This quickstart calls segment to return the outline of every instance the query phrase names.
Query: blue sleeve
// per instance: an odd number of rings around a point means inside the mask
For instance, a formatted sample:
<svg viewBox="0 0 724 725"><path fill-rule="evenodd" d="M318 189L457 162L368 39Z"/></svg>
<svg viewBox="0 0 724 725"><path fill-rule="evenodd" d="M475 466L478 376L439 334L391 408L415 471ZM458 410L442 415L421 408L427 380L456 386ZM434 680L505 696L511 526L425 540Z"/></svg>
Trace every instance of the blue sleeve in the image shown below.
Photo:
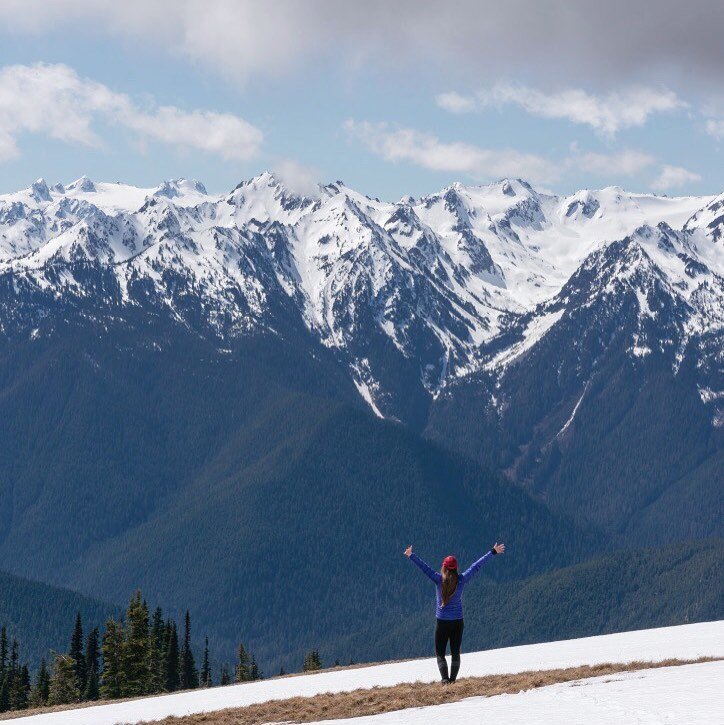
<svg viewBox="0 0 724 725"><path fill-rule="evenodd" d="M466 571L461 574L461 578L463 582L467 582L477 573L484 563L488 561L493 555L492 549L486 553L469 567Z"/></svg>
<svg viewBox="0 0 724 725"><path fill-rule="evenodd" d="M415 553L411 553L410 560L414 562L435 584L440 583L441 579L440 573L435 571Z"/></svg>

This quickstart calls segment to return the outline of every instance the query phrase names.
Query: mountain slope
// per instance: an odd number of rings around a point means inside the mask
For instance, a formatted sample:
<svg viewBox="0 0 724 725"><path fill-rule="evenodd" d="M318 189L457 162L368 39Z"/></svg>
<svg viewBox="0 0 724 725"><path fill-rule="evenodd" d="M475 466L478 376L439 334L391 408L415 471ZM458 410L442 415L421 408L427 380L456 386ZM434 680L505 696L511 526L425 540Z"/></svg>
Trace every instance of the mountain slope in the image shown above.
<svg viewBox="0 0 724 725"><path fill-rule="evenodd" d="M597 537L582 533L494 473L455 458L397 424L379 420L364 405L326 349L301 336L294 346L274 335L249 336L223 350L187 330L162 321L117 320L112 331L76 324L65 327L47 317L54 334L5 346L1 357L0 431L2 435L0 557L18 572L119 602L139 585L150 601L188 604L198 633L208 632L215 651L230 657L240 639L253 650L267 672L353 624L361 627L407 606L407 595L393 585L407 538L423 538L440 547L446 541L471 557L501 536L531 553L488 572L495 577L521 576L579 559L595 548Z"/></svg>
<svg viewBox="0 0 724 725"><path fill-rule="evenodd" d="M50 650L67 651L77 612L81 613L86 633L96 626L101 627L110 616L117 617L121 614L121 608L80 594L73 591L22 578L0 571L0 626L6 626L9 638L18 640L21 663L27 663L33 669L40 664L41 657L50 660Z"/></svg>

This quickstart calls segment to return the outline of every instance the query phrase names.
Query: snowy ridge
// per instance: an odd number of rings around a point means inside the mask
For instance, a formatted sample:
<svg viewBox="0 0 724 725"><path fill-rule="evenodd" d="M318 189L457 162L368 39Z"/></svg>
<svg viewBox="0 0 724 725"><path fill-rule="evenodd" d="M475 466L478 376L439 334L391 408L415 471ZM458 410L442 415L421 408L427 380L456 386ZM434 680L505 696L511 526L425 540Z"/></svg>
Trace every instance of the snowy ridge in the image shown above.
<svg viewBox="0 0 724 725"><path fill-rule="evenodd" d="M81 179L50 187L42 178L21 192L0 196L0 277L9 275L18 294L42 290L57 299L90 298L96 293L88 277L88 267L112 274L117 288L106 297L125 306L159 305L200 333L223 337L276 328L274 317L281 308L294 315L327 346L337 351L365 400L388 416L382 367L386 344L392 345L400 360L411 361L424 388L435 396L450 380L482 368L504 368L533 346L557 323L568 303L587 304L598 295L636 287L642 319L657 315L647 299L651 288L667 295L678 310L674 345L682 349L696 336L721 333L724 323L724 196L672 198L628 193L617 187L583 191L564 197L541 193L523 180L505 180L485 186L467 187L457 183L433 195L390 203L367 197L338 182L322 186L311 196L296 193L268 172L241 184L228 195L210 196L200 182L181 179L146 188ZM599 275L589 289L571 293L572 280L581 280L586 271ZM491 356L485 346L509 336L514 342ZM631 355L641 355L652 346L644 340L631 342ZM11 321L0 319L0 330L8 331Z"/></svg>
<svg viewBox="0 0 724 725"><path fill-rule="evenodd" d="M386 687L405 682L435 682L439 677L434 657L419 660L290 677L110 704L27 717L22 721L36 725L79 725L92 722L96 725L114 725L119 722L128 723L223 709L230 707L241 707L269 700L312 695L328 692L343 692L361 688ZM703 657L724 658L724 622L719 621L613 634L463 654L461 677L513 673L608 663L623 663L635 661L657 662L672 658L691 660ZM380 716L382 722L406 722L402 718L421 711L415 710ZM717 674L721 676L721 663L717 663ZM389 720L394 714L398 719Z"/></svg>

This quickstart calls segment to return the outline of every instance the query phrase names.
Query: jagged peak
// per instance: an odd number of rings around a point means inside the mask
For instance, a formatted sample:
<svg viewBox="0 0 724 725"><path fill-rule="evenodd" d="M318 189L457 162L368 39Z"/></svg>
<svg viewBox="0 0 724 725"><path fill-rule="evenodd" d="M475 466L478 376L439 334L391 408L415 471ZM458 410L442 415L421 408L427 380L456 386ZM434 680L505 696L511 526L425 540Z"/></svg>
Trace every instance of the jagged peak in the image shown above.
<svg viewBox="0 0 724 725"><path fill-rule="evenodd" d="M66 191L77 191L87 193L92 193L97 191L95 184L88 176L84 175L66 186Z"/></svg>
<svg viewBox="0 0 724 725"><path fill-rule="evenodd" d="M50 191L44 178L37 179L31 186L30 189L31 194L36 201L51 201Z"/></svg>

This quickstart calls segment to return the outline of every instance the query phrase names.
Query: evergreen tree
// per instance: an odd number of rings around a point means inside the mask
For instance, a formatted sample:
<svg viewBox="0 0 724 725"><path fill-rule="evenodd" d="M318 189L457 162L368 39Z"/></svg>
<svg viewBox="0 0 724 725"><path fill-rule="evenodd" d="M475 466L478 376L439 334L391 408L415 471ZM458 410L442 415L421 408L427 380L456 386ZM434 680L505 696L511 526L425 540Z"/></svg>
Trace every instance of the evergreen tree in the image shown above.
<svg viewBox="0 0 724 725"><path fill-rule="evenodd" d="M6 668L0 681L0 712L4 712L10 709L10 690L11 678Z"/></svg>
<svg viewBox="0 0 724 725"><path fill-rule="evenodd" d="M304 671L314 671L318 670L322 668L322 664L321 659L317 650L312 650L307 653L304 659L303 667Z"/></svg>
<svg viewBox="0 0 724 725"><path fill-rule="evenodd" d="M97 670L94 664L87 673L86 682L86 687L83 694L83 700L88 701L95 701L99 699L99 679Z"/></svg>
<svg viewBox="0 0 724 725"><path fill-rule="evenodd" d="M34 708L47 704L50 693L50 672L48 672L48 664L44 657L40 662L40 667L37 675L35 679L35 686L31 694L31 700Z"/></svg>
<svg viewBox="0 0 724 725"><path fill-rule="evenodd" d="M243 643L239 644L237 656L237 662L235 668L235 683L249 681L251 678L251 666L252 662L250 654L244 647Z"/></svg>
<svg viewBox="0 0 724 725"><path fill-rule="evenodd" d="M0 682L5 673L7 665L8 647L7 629L4 625L0 630Z"/></svg>
<svg viewBox="0 0 724 725"><path fill-rule="evenodd" d="M122 663L123 643L123 633L121 625L111 618L106 624L106 629L103 635L102 642L103 666L101 678L100 693L104 699L113 699L121 697L125 692Z"/></svg>
<svg viewBox="0 0 724 725"><path fill-rule="evenodd" d="M100 653L99 632L98 628L94 628L88 635L86 642L85 655L85 665L86 679L90 676L91 670L95 670L96 676L96 686L97 684L98 676L101 670L100 661Z"/></svg>
<svg viewBox="0 0 724 725"><path fill-rule="evenodd" d="M164 689L170 693L178 689L180 684L179 659L178 635L175 621L169 620L167 624L167 628L166 647L164 655L164 673L165 685Z"/></svg>
<svg viewBox="0 0 724 725"><path fill-rule="evenodd" d="M286 675L286 672L283 666L280 669L279 676L283 676Z"/></svg>
<svg viewBox="0 0 724 725"><path fill-rule="evenodd" d="M181 689L189 689L198 687L198 672L196 668L190 642L190 615L187 609L185 617L185 622L184 641L181 652Z"/></svg>
<svg viewBox="0 0 724 725"><path fill-rule="evenodd" d="M224 662L221 666L220 677L220 685L223 686L229 685L231 681L228 663Z"/></svg>
<svg viewBox="0 0 724 725"><path fill-rule="evenodd" d="M81 614L77 613L74 629L71 638L70 646L68 654L74 662L77 683L79 692L83 693L85 689L86 672L85 663L85 656L83 650L84 639L82 625Z"/></svg>
<svg viewBox="0 0 724 725"><path fill-rule="evenodd" d="M28 707L30 691L30 677L27 665L23 665L16 670L11 687L10 700L10 706L12 710L22 710Z"/></svg>
<svg viewBox="0 0 724 725"><path fill-rule="evenodd" d="M262 679L262 674L259 669L254 655L251 656L250 671L250 680L257 680Z"/></svg>
<svg viewBox="0 0 724 725"><path fill-rule="evenodd" d="M148 609L146 603L142 601L140 589L130 601L127 612L126 627L122 650L121 666L123 674L124 696L138 696L147 694L149 687L149 628Z"/></svg>
<svg viewBox="0 0 724 725"><path fill-rule="evenodd" d="M34 707L40 707L48 703L49 694L50 676L45 658L43 658L37 673L36 682L31 691L30 698L30 704Z"/></svg>
<svg viewBox="0 0 724 725"><path fill-rule="evenodd" d="M157 607L153 615L150 627L149 640L148 673L148 692L152 694L160 692L164 689L164 684L165 680L163 655L164 651L164 625L161 607Z"/></svg>
<svg viewBox="0 0 724 725"><path fill-rule="evenodd" d="M55 658L53 670L53 674L50 681L48 703L51 705L58 705L78 702L80 698L80 694L78 690L75 661L68 655L55 653Z"/></svg>
<svg viewBox="0 0 724 725"><path fill-rule="evenodd" d="M205 637L205 643L203 661L200 676L200 685L203 687L212 687L212 682L211 671L209 662L209 658L208 637Z"/></svg>

